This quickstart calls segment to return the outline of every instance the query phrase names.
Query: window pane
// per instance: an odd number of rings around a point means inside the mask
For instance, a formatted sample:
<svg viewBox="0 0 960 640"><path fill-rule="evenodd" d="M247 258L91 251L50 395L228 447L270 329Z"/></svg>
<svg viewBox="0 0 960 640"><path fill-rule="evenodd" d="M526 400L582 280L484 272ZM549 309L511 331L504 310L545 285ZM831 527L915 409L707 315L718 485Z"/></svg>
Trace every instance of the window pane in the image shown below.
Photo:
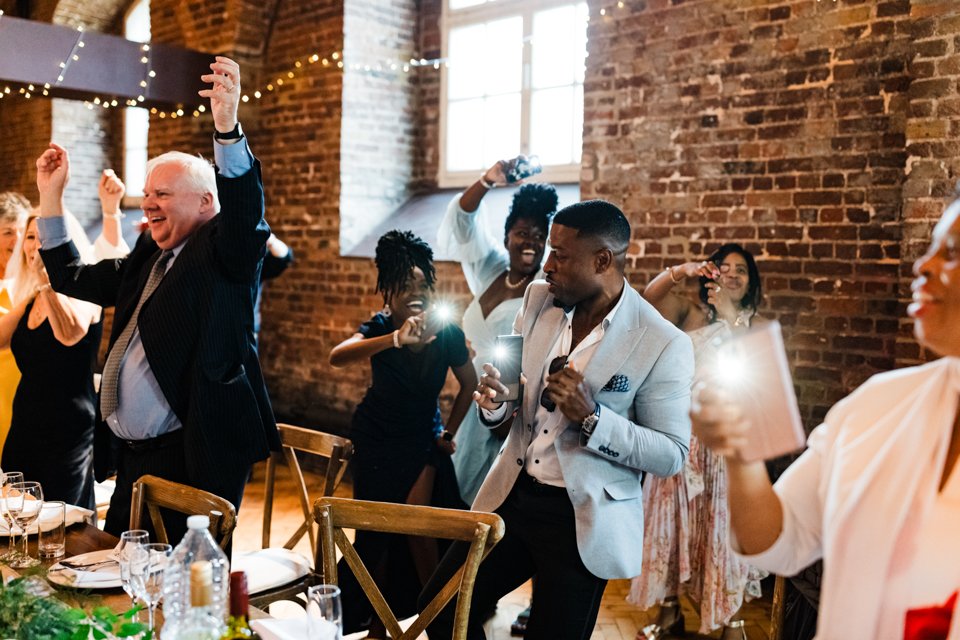
<svg viewBox="0 0 960 640"><path fill-rule="evenodd" d="M573 146L571 152L572 163L579 164L581 160L583 141L583 114L584 108L583 85L577 85L574 89L573 118L573 125L572 129L573 141Z"/></svg>
<svg viewBox="0 0 960 640"><path fill-rule="evenodd" d="M486 94L491 95L520 91L522 83L523 26L520 15L487 23L486 42L484 56L484 69L479 78L486 78Z"/></svg>
<svg viewBox="0 0 960 640"><path fill-rule="evenodd" d="M516 94L489 97L486 102L484 146L483 151L483 162L480 168L488 167L500 159L516 156L520 149L520 94Z"/></svg>
<svg viewBox="0 0 960 640"><path fill-rule="evenodd" d="M479 24L450 30L448 59L449 65L447 73L448 83L447 93L448 99L453 100L483 95L484 59L485 50L484 43L486 29L484 24Z"/></svg>
<svg viewBox="0 0 960 640"><path fill-rule="evenodd" d="M588 7L586 3L581 3L576 6L576 16L574 26L575 39L574 40L575 45L574 50L578 57L574 60L575 76L575 82L582 84L584 82L585 64L588 53L587 48ZM581 115L582 113L582 99L581 102ZM579 158L579 150L577 155Z"/></svg>
<svg viewBox="0 0 960 640"><path fill-rule="evenodd" d="M532 67L533 88L537 88L569 84L573 83L573 74L571 38L573 34L572 25L575 13L574 6L567 6L536 13L533 18Z"/></svg>
<svg viewBox="0 0 960 640"><path fill-rule="evenodd" d="M126 195L131 196L143 196L143 191L148 152L147 147L149 124L149 112L145 109L132 107L124 109L124 131L125 135L124 150L124 171L122 177L126 186Z"/></svg>
<svg viewBox="0 0 960 640"><path fill-rule="evenodd" d="M140 0L131 6L126 15L124 26L124 34L127 39L138 42L149 42L151 38L150 11L149 0Z"/></svg>
<svg viewBox="0 0 960 640"><path fill-rule="evenodd" d="M533 91L531 98L531 129L530 152L540 157L541 163L545 165L558 164L567 164L572 162L574 115L573 107L574 95L573 86Z"/></svg>
<svg viewBox="0 0 960 640"><path fill-rule="evenodd" d="M448 171L459 171L483 168L483 107L484 99L470 100L448 103L446 129L446 163Z"/></svg>

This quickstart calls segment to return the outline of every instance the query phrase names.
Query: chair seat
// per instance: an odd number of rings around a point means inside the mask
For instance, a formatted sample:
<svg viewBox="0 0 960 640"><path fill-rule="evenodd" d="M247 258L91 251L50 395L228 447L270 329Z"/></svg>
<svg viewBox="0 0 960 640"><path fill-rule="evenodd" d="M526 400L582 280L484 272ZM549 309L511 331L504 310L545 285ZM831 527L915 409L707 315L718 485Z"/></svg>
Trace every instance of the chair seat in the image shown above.
<svg viewBox="0 0 960 640"><path fill-rule="evenodd" d="M248 552L234 552L231 571L244 571L247 575L249 594L254 595L293 582L307 576L310 572L310 560L295 551L283 548L269 548Z"/></svg>

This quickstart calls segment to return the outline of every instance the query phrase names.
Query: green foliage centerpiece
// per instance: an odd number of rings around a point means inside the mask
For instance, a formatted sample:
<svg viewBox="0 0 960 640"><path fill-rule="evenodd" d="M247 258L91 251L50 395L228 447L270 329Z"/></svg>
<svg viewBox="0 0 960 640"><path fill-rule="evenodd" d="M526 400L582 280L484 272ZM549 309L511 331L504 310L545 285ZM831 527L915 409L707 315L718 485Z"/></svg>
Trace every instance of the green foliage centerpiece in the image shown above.
<svg viewBox="0 0 960 640"><path fill-rule="evenodd" d="M153 637L145 624L133 621L140 606L118 615L106 606L96 607L89 613L79 608L72 607L56 597L43 580L36 576L15 579L6 584L0 583L0 638L15 638L19 640L108 640L120 638L134 638L149 640Z"/></svg>

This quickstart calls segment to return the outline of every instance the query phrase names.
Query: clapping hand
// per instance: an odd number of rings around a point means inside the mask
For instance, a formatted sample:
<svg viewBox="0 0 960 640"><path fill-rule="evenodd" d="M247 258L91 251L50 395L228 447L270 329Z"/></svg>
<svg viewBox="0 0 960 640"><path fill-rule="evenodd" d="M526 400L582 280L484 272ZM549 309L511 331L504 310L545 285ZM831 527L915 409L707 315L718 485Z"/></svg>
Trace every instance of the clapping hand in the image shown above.
<svg viewBox="0 0 960 640"><path fill-rule="evenodd" d="M241 92L239 65L234 61L224 56L217 56L214 63L209 64L213 73L202 75L201 79L205 82L210 83L213 87L199 91L199 96L210 99L212 113L216 130L222 133L227 133L233 130L237 123L237 115Z"/></svg>

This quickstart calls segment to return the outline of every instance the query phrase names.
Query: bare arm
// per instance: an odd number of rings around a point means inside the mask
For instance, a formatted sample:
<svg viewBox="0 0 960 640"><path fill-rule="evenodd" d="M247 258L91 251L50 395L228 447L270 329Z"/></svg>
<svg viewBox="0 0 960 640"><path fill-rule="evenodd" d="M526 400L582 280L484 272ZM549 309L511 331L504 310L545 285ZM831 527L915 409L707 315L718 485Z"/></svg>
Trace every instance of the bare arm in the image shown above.
<svg viewBox="0 0 960 640"><path fill-rule="evenodd" d="M673 266L662 272L649 282L641 294L666 319L679 328L688 331L705 324L705 318L698 306L688 299L673 293L673 288L687 279L703 276L714 278L719 273L715 265L704 260L704 262L689 262Z"/></svg>
<svg viewBox="0 0 960 640"><path fill-rule="evenodd" d="M716 454L724 457L727 465L728 499L731 527L741 551L746 554L756 554L768 550L778 538L783 528L783 507L770 482L763 462L742 462L738 456L739 449L746 444L748 426L744 421L739 407L728 398L709 389L703 389L695 392L695 400L691 413L694 434Z"/></svg>
<svg viewBox="0 0 960 640"><path fill-rule="evenodd" d="M463 194L460 199L460 206L466 213L472 213L477 210L483 197L485 196L489 189L484 185L482 181L486 181L489 185L498 186L503 186L507 184L505 169L507 165L507 161L499 160L483 174L482 179L474 182Z"/></svg>
<svg viewBox="0 0 960 640"><path fill-rule="evenodd" d="M98 196L101 203L102 219L102 234L105 241L112 246L118 246L122 238L121 223L123 216L120 205L125 192L125 186L112 169L103 169L98 187Z"/></svg>
<svg viewBox="0 0 960 640"><path fill-rule="evenodd" d="M446 422L447 430L452 433L456 433L466 414L472 407L472 394L477 385L477 375L471 359L464 364L452 369L459 384L459 390L452 406L450 414Z"/></svg>
<svg viewBox="0 0 960 640"><path fill-rule="evenodd" d="M7 313L0 317L0 349L4 349L9 348L12 337L27 307L34 298L29 296L17 304L13 305L12 309Z"/></svg>
<svg viewBox="0 0 960 640"><path fill-rule="evenodd" d="M330 364L337 369L352 363L363 361L382 351L414 344L426 344L434 340L436 336L423 336L424 319L422 315L408 318L400 328L391 333L382 336L367 338L362 334L356 333L332 349L329 360Z"/></svg>
<svg viewBox="0 0 960 640"><path fill-rule="evenodd" d="M330 354L329 362L335 368L341 368L353 363L365 360L382 351L394 348L393 333L373 338L366 338L363 334L357 333L334 347Z"/></svg>
<svg viewBox="0 0 960 640"><path fill-rule="evenodd" d="M76 344L86 336L90 326L99 315L100 310L98 306L57 293L49 286L43 286L37 297L47 305L47 316L56 339L66 346L71 346Z"/></svg>

